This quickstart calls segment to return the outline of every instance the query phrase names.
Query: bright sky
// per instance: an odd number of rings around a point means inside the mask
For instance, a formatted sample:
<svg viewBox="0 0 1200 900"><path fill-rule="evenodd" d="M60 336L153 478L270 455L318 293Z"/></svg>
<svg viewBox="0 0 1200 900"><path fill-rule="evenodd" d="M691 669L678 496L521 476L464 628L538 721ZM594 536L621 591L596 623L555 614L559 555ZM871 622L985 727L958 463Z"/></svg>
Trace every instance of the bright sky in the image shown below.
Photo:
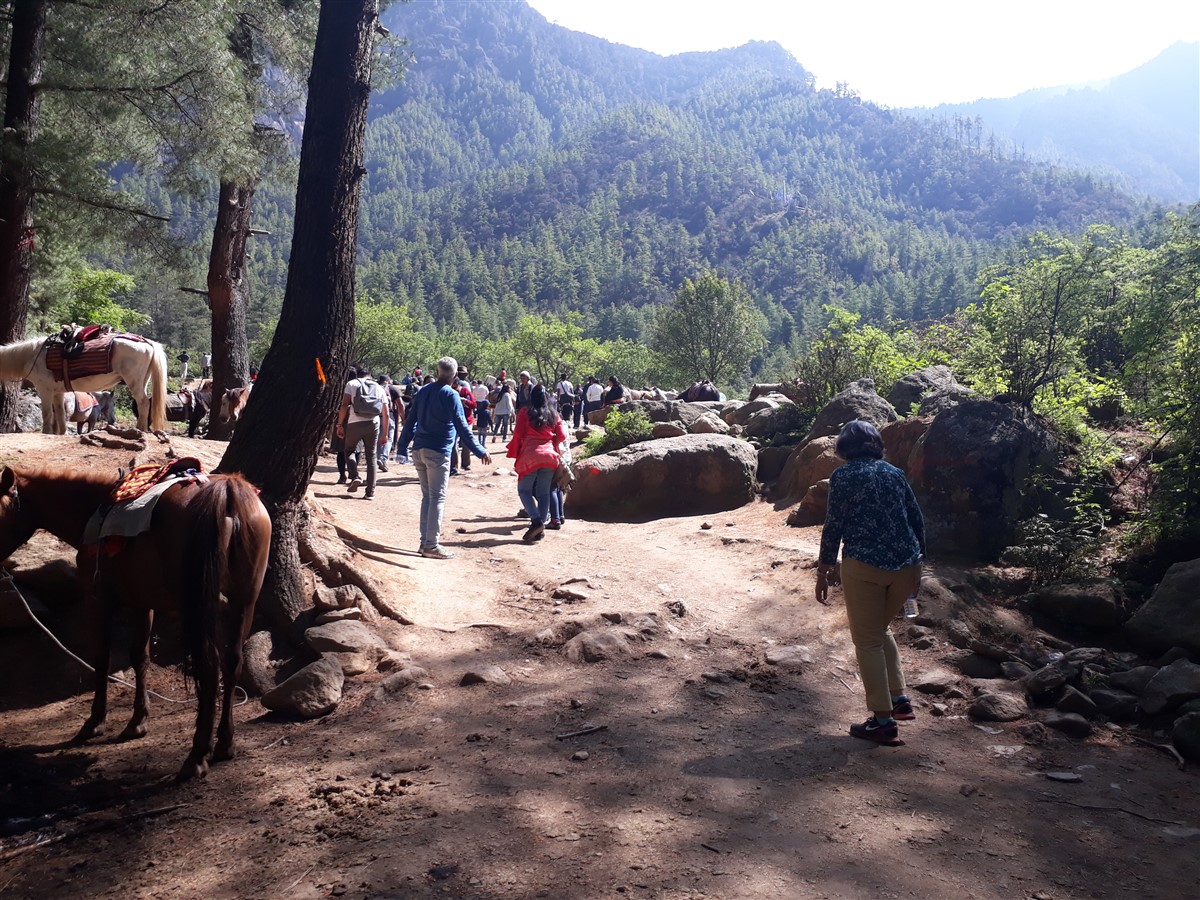
<svg viewBox="0 0 1200 900"><path fill-rule="evenodd" d="M528 0L531 6L558 25L664 55L737 46L752 40L777 40L825 88L844 80L865 99L896 108L1011 96L1031 88L1088 82L1122 74L1148 61L1174 42L1200 40L1200 2L1193 0L906 0L557 0Z"/></svg>

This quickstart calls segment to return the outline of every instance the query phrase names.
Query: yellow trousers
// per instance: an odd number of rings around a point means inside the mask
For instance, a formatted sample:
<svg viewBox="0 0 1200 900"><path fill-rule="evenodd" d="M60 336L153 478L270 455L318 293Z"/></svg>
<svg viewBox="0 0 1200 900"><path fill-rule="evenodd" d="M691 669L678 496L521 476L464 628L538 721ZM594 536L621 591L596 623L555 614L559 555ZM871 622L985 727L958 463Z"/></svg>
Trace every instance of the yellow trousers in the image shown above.
<svg viewBox="0 0 1200 900"><path fill-rule="evenodd" d="M920 563L898 570L881 569L851 558L842 558L842 582L846 613L869 709L879 712L892 709L891 697L905 693L905 681L900 666L899 652L889 624L900 612L905 600L916 585L920 570Z"/></svg>

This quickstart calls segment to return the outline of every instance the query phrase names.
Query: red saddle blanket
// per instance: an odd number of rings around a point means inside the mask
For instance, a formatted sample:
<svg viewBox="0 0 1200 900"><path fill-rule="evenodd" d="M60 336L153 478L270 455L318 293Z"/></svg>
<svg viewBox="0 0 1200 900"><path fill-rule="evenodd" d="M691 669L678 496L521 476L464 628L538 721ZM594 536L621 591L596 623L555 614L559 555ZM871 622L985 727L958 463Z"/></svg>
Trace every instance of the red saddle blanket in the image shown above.
<svg viewBox="0 0 1200 900"><path fill-rule="evenodd" d="M67 373L72 380L111 372L112 347L115 334L110 333L85 342L83 351L79 356L67 359L63 354L63 344L56 342L48 342L46 348L46 364L57 382L64 381L64 365L68 366Z"/></svg>
<svg viewBox="0 0 1200 900"><path fill-rule="evenodd" d="M203 474L202 463L195 457L182 457L164 465L145 465L132 468L113 490L110 499L113 504L128 502L136 499L152 487L167 478L186 475L191 472Z"/></svg>

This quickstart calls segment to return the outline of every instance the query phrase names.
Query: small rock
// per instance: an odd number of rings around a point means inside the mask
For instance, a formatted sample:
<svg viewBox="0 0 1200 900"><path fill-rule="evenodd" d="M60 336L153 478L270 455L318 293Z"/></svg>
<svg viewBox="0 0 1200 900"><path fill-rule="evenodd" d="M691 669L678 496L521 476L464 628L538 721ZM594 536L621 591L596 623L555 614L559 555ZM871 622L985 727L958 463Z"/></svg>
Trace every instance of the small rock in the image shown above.
<svg viewBox="0 0 1200 900"><path fill-rule="evenodd" d="M973 639L967 647L978 655L983 656L1001 663L1015 660L1014 655L1010 651L991 643L977 639Z"/></svg>
<svg viewBox="0 0 1200 900"><path fill-rule="evenodd" d="M429 677L428 672L420 667L411 666L394 673L385 678L380 684L385 693L396 693Z"/></svg>
<svg viewBox="0 0 1200 900"><path fill-rule="evenodd" d="M704 690L704 696L711 700L722 700L728 696L728 691L723 688L715 686L710 686Z"/></svg>
<svg viewBox="0 0 1200 900"><path fill-rule="evenodd" d="M572 761L586 761L590 756L589 752L585 750L574 751L571 757Z"/></svg>
<svg viewBox="0 0 1200 900"><path fill-rule="evenodd" d="M1083 716L1073 713L1068 713L1052 711L1045 716L1043 721L1046 726L1062 732L1072 737L1083 738L1091 734L1092 726Z"/></svg>
<svg viewBox="0 0 1200 900"><path fill-rule="evenodd" d="M1094 718L1098 712L1096 704L1087 696L1072 686L1068 685L1056 704L1056 708L1061 712L1078 714L1086 718Z"/></svg>
<svg viewBox="0 0 1200 900"><path fill-rule="evenodd" d="M1200 698L1200 667L1182 658L1161 669L1151 678L1141 696L1139 703L1143 711L1152 715L1171 710L1192 699Z"/></svg>
<svg viewBox="0 0 1200 900"><path fill-rule="evenodd" d="M915 639L909 644L913 649L924 650L935 649L937 646L937 640L931 636L927 635Z"/></svg>
<svg viewBox="0 0 1200 900"><path fill-rule="evenodd" d="M943 696L947 699L963 700L967 699L967 694L960 688L956 686L946 690Z"/></svg>
<svg viewBox="0 0 1200 900"><path fill-rule="evenodd" d="M653 649L644 654L649 658L661 660L666 660L671 658L670 654L660 649Z"/></svg>
<svg viewBox="0 0 1200 900"><path fill-rule="evenodd" d="M1043 775L1046 779L1057 782L1066 783L1080 783L1084 780L1081 775L1071 772L1044 772Z"/></svg>
<svg viewBox="0 0 1200 900"><path fill-rule="evenodd" d="M1020 680L1031 674L1033 670L1025 663L1017 661L1001 662L1001 673L1004 678L1014 681Z"/></svg>
<svg viewBox="0 0 1200 900"><path fill-rule="evenodd" d="M1045 697L1058 692L1061 688L1078 675L1082 668L1080 664L1068 663L1060 660L1045 666L1035 671L1024 679L1024 687L1035 698Z"/></svg>
<svg viewBox="0 0 1200 900"><path fill-rule="evenodd" d="M489 664L477 667L465 673L460 680L460 685L467 686L478 684L487 684L506 685L511 683L510 677L498 666Z"/></svg>
<svg viewBox="0 0 1200 900"><path fill-rule="evenodd" d="M306 719L316 718L331 712L341 700L344 681L344 676L339 660L332 657L323 657L300 670L263 696L261 702L268 709L289 714Z"/></svg>
<svg viewBox="0 0 1200 900"><path fill-rule="evenodd" d="M592 663L623 656L628 656L631 652L631 644L646 640L641 633L631 629L610 628L602 630L590 630L579 633L565 644L563 651L570 661Z"/></svg>
<svg viewBox="0 0 1200 900"><path fill-rule="evenodd" d="M1023 718L1029 713L1024 699L1008 694L997 694L991 693L981 695L971 705L968 712L971 717L979 720L1007 722Z"/></svg>
<svg viewBox="0 0 1200 900"><path fill-rule="evenodd" d="M949 711L949 707L945 704L935 702L930 704L929 708L931 715L939 717L947 715Z"/></svg>
<svg viewBox="0 0 1200 900"><path fill-rule="evenodd" d="M711 522L705 522L701 523L700 528L703 530L711 530L713 526Z"/></svg>
<svg viewBox="0 0 1200 900"><path fill-rule="evenodd" d="M921 693L935 695L946 694L957 682L957 677L948 671L941 669L930 669L917 674L908 680L908 686Z"/></svg>
<svg viewBox="0 0 1200 900"><path fill-rule="evenodd" d="M1116 720L1128 720L1136 714L1137 698L1134 694L1125 691L1103 688L1098 688L1089 692L1088 696L1099 711Z"/></svg>
<svg viewBox="0 0 1200 900"><path fill-rule="evenodd" d="M622 613L618 612L604 612L600 614L603 619L611 624L621 624L624 618Z"/></svg>
<svg viewBox="0 0 1200 900"><path fill-rule="evenodd" d="M665 605L669 612L676 616L681 618L687 615L687 610L685 605L682 601L676 600L666 603Z"/></svg>
<svg viewBox="0 0 1200 900"><path fill-rule="evenodd" d="M969 626L960 620L955 619L946 622L945 627L946 634L951 643L960 648L968 648L973 638Z"/></svg>
<svg viewBox="0 0 1200 900"><path fill-rule="evenodd" d="M1154 666L1139 666L1128 670L1111 674L1108 678L1108 683L1112 687L1127 691L1139 696L1159 669Z"/></svg>
<svg viewBox="0 0 1200 900"><path fill-rule="evenodd" d="M1001 672L1000 663L995 660L972 651L961 651L949 659L953 664L957 666L962 673L970 678L991 679L1000 677Z"/></svg>
<svg viewBox="0 0 1200 900"><path fill-rule="evenodd" d="M721 672L705 672L701 674L701 678L706 681L717 684L729 684L733 681L732 677L725 673Z"/></svg>
<svg viewBox="0 0 1200 900"><path fill-rule="evenodd" d="M788 646L773 648L767 651L765 661L771 665L799 669L806 665L813 663L814 659L810 648L804 645L792 645Z"/></svg>
<svg viewBox="0 0 1200 900"><path fill-rule="evenodd" d="M553 591L552 598L570 602L576 602L588 600L588 594L571 588L559 587Z"/></svg>
<svg viewBox="0 0 1200 900"><path fill-rule="evenodd" d="M332 622L345 620L360 621L362 618L362 611L356 607L350 608L331 610L318 615L314 622L318 625L323 625Z"/></svg>

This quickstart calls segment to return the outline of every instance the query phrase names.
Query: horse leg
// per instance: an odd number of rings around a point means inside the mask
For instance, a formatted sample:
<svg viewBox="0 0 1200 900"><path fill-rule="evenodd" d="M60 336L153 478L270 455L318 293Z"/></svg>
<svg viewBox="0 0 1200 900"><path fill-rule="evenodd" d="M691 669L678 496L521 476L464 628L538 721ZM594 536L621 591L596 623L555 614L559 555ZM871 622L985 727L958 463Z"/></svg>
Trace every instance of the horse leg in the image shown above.
<svg viewBox="0 0 1200 900"><path fill-rule="evenodd" d="M197 662L199 671L196 679L197 691L197 722L191 751L176 777L177 783L196 777L204 777L208 770L208 761L213 745L213 732L219 673L219 664L215 642L207 642L202 656Z"/></svg>
<svg viewBox="0 0 1200 900"><path fill-rule="evenodd" d="M138 419L138 429L144 432L148 430L148 425L150 409L148 398L143 387L135 393L134 388L130 385L126 385L130 387L130 392L134 395L135 407Z"/></svg>
<svg viewBox="0 0 1200 900"><path fill-rule="evenodd" d="M106 718L107 708L108 674L107 670L110 660L112 623L113 619L114 601L106 590L101 589L103 606L98 643L94 660L94 696L90 715L72 741L72 743L83 743L101 732Z"/></svg>
<svg viewBox="0 0 1200 900"><path fill-rule="evenodd" d="M119 740L130 740L142 737L146 734L145 720L148 715L148 706L146 686L146 671L150 648L150 640L154 614L152 610L147 610L135 625L134 639L131 649L130 656L135 675L135 699L133 715L120 736Z"/></svg>
<svg viewBox="0 0 1200 900"><path fill-rule="evenodd" d="M233 710L235 689L240 679L243 661L243 646L247 638L251 621L250 606L236 603L235 598L231 598L223 613L225 621L222 663L223 690L221 715L218 727L216 746L212 757L215 762L233 759L235 755L234 738Z"/></svg>

